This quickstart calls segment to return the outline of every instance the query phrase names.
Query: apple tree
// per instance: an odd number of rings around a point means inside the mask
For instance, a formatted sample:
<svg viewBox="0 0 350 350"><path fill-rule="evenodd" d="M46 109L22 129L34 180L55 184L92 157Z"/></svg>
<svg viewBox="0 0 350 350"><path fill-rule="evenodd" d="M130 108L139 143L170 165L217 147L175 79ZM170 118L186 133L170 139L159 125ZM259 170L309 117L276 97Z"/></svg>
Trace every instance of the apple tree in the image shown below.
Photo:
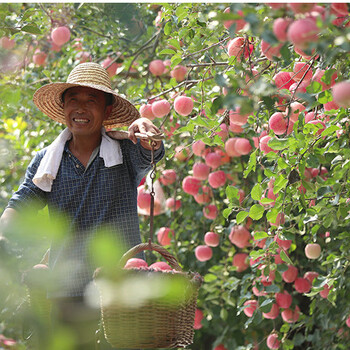
<svg viewBox="0 0 350 350"><path fill-rule="evenodd" d="M19 184L28 163L36 151L51 143L62 127L50 121L36 109L31 99L34 91L45 83L65 80L72 68L80 62L94 61L107 68L114 88L134 102L143 117L151 119L165 134L166 157L156 167L155 189L154 240L172 252L185 271L198 271L205 279L198 298L193 349L348 349L350 344L349 254L350 192L349 178L350 162L349 136L350 80L350 28L349 6L345 3L206 4L202 3L130 4L109 3L59 4L26 4L0 4L2 38L0 56L1 85L0 128L2 149L1 166L1 203L4 208L11 193ZM43 233L44 238L32 245L18 247L16 265L20 271L27 264L36 262L49 244L49 238ZM149 204L150 186L147 180L139 186L140 221L144 240L149 239L150 213ZM6 312L3 333L18 340L19 345L26 346L4 303L0 305ZM7 284L9 290L17 290L20 285L18 277ZM6 291L1 290L15 309L16 303ZM160 258L152 253L147 257L151 263Z"/></svg>

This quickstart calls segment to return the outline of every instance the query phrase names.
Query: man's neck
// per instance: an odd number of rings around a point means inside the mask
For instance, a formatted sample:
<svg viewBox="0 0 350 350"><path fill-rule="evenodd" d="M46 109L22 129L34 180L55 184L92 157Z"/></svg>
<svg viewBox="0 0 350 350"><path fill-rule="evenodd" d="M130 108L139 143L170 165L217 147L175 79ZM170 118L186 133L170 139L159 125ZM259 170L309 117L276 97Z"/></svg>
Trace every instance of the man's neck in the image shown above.
<svg viewBox="0 0 350 350"><path fill-rule="evenodd" d="M73 136L69 143L69 149L75 157L79 159L80 162L86 167L90 158L91 155L95 148L100 145L101 139L101 133L98 137L88 136L89 137L79 136Z"/></svg>

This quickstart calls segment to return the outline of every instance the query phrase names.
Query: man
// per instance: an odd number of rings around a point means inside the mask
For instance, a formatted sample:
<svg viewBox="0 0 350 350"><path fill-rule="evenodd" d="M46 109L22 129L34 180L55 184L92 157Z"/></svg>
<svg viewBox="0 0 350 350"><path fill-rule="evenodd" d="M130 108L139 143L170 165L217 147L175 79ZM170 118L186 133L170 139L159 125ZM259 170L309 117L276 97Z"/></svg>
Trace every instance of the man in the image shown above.
<svg viewBox="0 0 350 350"><path fill-rule="evenodd" d="M149 141L144 139L137 140L135 134L153 135L161 132L149 119L140 118L137 109L128 101L111 89L111 83L107 71L96 63L84 63L75 67L70 74L66 83L54 83L45 85L35 92L33 99L38 108L52 119L68 126L50 146L38 152L28 167L24 181L12 197L1 218L1 226L4 230L25 210L35 205L40 209L47 205L51 216L58 212L65 216L69 223L68 235L63 241L53 240L49 254L48 265L55 278L53 287L48 296L59 303L62 320L76 325L84 319L80 315L91 316L90 328L96 327L96 314L87 308L83 298L86 287L91 281L95 267L88 254L93 237L100 228L104 228L127 249L141 242L137 210L137 186L150 169L151 155L151 147ZM129 139L115 140L106 134L105 128L110 128L128 126ZM158 141L153 145L155 161L159 161L164 156L164 148L162 142ZM94 334L90 333L86 338L93 350ZM82 349L90 349L89 345L82 340ZM80 339L85 336L79 334Z"/></svg>

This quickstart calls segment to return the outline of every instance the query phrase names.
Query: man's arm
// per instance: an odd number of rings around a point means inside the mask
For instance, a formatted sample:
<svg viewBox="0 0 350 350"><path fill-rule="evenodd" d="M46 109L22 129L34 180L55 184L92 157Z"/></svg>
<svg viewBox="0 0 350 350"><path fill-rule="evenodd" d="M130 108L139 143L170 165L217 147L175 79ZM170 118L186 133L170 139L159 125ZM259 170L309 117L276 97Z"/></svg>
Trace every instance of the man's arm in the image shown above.
<svg viewBox="0 0 350 350"><path fill-rule="evenodd" d="M0 218L0 240L2 240L6 241L6 239L4 235L4 231L5 233L8 226L9 227L14 221L18 219L18 215L19 215L18 211L12 208L6 208Z"/></svg>

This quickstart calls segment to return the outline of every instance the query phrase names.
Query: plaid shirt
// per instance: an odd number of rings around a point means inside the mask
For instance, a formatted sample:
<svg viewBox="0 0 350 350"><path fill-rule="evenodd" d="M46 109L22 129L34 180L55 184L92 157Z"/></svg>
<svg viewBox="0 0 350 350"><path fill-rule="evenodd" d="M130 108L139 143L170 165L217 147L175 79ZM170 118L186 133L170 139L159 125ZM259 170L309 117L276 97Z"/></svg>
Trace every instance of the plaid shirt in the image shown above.
<svg viewBox="0 0 350 350"><path fill-rule="evenodd" d="M47 149L38 152L28 167L24 181L9 201L8 207L21 211L38 204L40 209L47 205L51 216L56 213L64 214L68 219L69 227L64 239L53 239L50 250L49 265L55 279L55 290L48 295L55 297L82 296L86 286L92 279L92 275L96 266L90 261L89 256L90 243L98 230L104 227L111 237L117 237L118 242L122 243L124 250L141 243L137 207L137 187L142 179L150 170L151 151L144 149L139 142L135 145L129 140L119 140L123 156L123 163L109 168L105 167L103 159L98 156L98 148L94 151L86 169L81 163L68 149L68 142L66 143L59 170L53 184L51 192L44 192L33 184L32 179ZM155 153L155 159L158 163L165 153L163 144Z"/></svg>

